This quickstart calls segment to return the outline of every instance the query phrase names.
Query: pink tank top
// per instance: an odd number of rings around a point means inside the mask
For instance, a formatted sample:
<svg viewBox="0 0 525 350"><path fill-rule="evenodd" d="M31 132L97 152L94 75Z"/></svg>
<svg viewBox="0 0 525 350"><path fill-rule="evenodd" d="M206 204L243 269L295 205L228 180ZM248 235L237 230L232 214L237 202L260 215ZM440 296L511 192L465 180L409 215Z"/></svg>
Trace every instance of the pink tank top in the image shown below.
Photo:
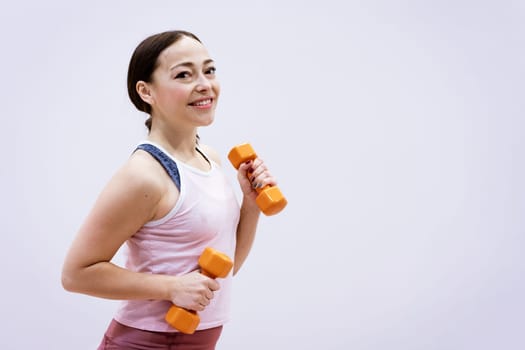
<svg viewBox="0 0 525 350"><path fill-rule="evenodd" d="M198 258L206 247L210 246L234 258L236 231L240 213L239 204L230 183L216 163L210 160L212 168L208 171L202 171L175 159L159 146L150 142L143 142L156 147L176 163L180 178L180 195L175 205L167 215L160 219L146 223L141 229L126 242L128 253L126 267L132 271L157 274L182 275L198 269ZM145 330L167 332L177 332L163 318L171 305L171 301L157 300L124 300L114 319L127 326ZM199 313L201 321L197 329L206 329L224 324L229 318L230 299L232 279L231 271L228 277L217 279L221 287L205 310Z"/></svg>

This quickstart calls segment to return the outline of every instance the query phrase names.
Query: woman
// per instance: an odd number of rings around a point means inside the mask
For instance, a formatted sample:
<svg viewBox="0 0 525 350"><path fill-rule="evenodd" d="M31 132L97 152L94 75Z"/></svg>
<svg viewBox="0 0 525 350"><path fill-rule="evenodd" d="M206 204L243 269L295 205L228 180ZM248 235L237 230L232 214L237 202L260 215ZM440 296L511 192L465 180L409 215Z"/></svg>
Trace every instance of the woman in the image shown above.
<svg viewBox="0 0 525 350"><path fill-rule="evenodd" d="M255 202L257 187L277 184L260 158L239 166L237 177L244 197L240 206L231 187L220 168L218 156L212 149L199 143L197 129L212 124L220 90L215 74L215 65L202 43L194 34L183 31L170 31L147 37L135 50L130 61L128 73L128 93L134 105L149 116L146 125L149 130L147 140L140 145L104 188L73 242L64 263L62 281L65 290L104 298L124 300L105 334L99 349L167 349L175 345L179 349L214 349L224 323L228 320L231 277L240 269L252 246L260 211ZM199 273L197 259L207 245L228 254L234 261L233 271L227 278L214 280ZM171 304L199 312L201 320L196 332L191 335L178 332L163 319ZM126 269L113 264L111 260L124 242L129 251Z"/></svg>

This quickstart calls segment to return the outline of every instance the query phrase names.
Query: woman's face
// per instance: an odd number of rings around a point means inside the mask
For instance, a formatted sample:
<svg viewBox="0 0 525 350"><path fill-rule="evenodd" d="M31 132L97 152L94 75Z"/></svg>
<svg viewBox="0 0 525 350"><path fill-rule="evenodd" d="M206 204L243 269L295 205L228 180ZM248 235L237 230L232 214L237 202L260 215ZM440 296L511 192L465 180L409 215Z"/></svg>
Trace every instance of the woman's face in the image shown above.
<svg viewBox="0 0 525 350"><path fill-rule="evenodd" d="M173 120L178 126L186 125L190 127L195 127L208 125L212 122L220 91L220 86L215 77L215 66L206 49L200 42L188 37L183 37L167 48L158 56L158 66L153 73L152 80L150 84L152 101L152 116L164 119L169 123Z"/></svg>

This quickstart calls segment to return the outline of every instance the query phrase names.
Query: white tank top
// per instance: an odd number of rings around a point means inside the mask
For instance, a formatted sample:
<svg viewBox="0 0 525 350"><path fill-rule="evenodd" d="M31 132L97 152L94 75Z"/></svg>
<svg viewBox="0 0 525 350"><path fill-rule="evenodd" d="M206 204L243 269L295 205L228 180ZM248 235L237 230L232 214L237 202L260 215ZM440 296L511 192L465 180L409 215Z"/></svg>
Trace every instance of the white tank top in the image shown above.
<svg viewBox="0 0 525 350"><path fill-rule="evenodd" d="M146 223L143 227L126 242L128 253L126 267L131 270L146 273L174 275L182 275L198 269L198 258L206 247L211 247L226 254L233 259L235 250L235 240L240 211L239 204L230 183L217 164L210 160L211 167L210 171L202 171L177 160L159 146L148 141L141 143L154 146L163 153L163 157L175 162L180 178L180 195L175 205L167 215L160 219ZM166 313L172 304L168 301L160 300L125 300L115 315L115 320L127 326L145 330L167 332L177 332L164 319ZM232 272L227 277L216 279L221 287L215 294L209 305L199 315L201 320L197 330L215 327L224 324L229 318Z"/></svg>

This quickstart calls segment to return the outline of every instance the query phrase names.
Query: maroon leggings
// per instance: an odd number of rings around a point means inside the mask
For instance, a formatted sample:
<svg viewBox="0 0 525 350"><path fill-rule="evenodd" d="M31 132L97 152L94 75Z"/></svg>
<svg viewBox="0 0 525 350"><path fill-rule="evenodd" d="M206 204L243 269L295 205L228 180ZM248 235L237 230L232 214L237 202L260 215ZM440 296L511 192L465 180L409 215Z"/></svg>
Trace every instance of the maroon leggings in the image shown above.
<svg viewBox="0 0 525 350"><path fill-rule="evenodd" d="M204 330L197 331L193 334L155 332L142 330L126 326L112 320L97 350L119 350L123 349L132 350L148 350L152 349L177 350L214 350L222 330L222 326Z"/></svg>

